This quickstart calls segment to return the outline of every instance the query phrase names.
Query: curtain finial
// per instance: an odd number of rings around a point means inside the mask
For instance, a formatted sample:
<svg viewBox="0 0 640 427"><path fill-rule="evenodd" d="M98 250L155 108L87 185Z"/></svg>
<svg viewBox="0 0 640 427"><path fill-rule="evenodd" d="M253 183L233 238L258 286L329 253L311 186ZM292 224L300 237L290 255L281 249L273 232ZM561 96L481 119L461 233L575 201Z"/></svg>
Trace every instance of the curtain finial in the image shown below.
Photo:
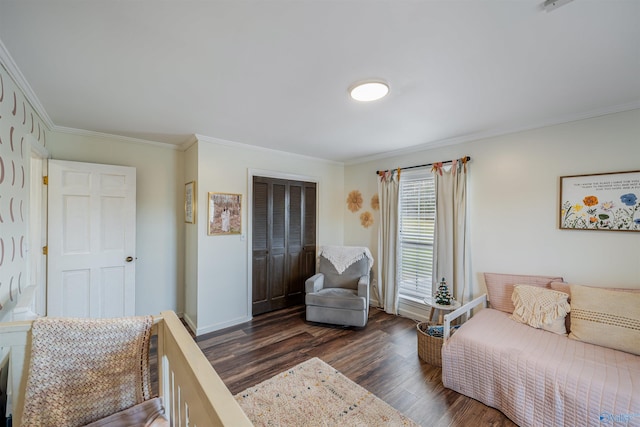
<svg viewBox="0 0 640 427"><path fill-rule="evenodd" d="M437 173L441 176L444 174L442 172L443 162L434 162L431 171Z"/></svg>
<svg viewBox="0 0 640 427"><path fill-rule="evenodd" d="M467 163L470 159L470 157L466 156L459 160L462 162L465 174L466 172L467 174Z"/></svg>

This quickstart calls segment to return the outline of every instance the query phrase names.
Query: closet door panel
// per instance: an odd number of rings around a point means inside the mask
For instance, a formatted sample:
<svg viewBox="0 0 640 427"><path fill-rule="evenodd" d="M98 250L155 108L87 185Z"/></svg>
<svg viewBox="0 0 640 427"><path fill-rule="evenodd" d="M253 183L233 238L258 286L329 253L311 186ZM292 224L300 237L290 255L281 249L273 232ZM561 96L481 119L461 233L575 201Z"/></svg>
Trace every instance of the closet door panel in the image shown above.
<svg viewBox="0 0 640 427"><path fill-rule="evenodd" d="M316 203L317 191L315 183L305 183L303 197L303 243L303 257L301 267L301 275L304 277L310 277L315 274L316 270Z"/></svg>
<svg viewBox="0 0 640 427"><path fill-rule="evenodd" d="M253 206L252 229L252 308L253 314L269 311L268 288L269 264L268 250L269 246L269 201L270 197L269 184L258 179L255 179L253 189Z"/></svg>
<svg viewBox="0 0 640 427"><path fill-rule="evenodd" d="M269 295L272 300L285 297L286 293L286 279L287 275L286 256L286 226L287 220L286 216L287 204L287 187L286 183L274 183L272 186L272 220L270 256L270 269L269 286L270 288Z"/></svg>
<svg viewBox="0 0 640 427"><path fill-rule="evenodd" d="M288 290L287 294L293 304L297 301L302 302L302 298L297 298L304 291L304 282L306 278L303 276L301 267L303 248L303 185L302 181L289 184L289 211L288 234L288 257L289 265Z"/></svg>

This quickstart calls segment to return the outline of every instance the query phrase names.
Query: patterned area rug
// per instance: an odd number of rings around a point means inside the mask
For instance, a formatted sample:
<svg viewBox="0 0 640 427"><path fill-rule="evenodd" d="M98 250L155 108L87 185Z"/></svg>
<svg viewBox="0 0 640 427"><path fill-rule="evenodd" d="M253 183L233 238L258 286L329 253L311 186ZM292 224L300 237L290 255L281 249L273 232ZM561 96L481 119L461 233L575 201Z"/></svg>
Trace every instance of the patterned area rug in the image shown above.
<svg viewBox="0 0 640 427"><path fill-rule="evenodd" d="M238 393L235 398L254 425L262 426L418 426L414 422L377 397L349 379L317 357L302 363L263 382Z"/></svg>

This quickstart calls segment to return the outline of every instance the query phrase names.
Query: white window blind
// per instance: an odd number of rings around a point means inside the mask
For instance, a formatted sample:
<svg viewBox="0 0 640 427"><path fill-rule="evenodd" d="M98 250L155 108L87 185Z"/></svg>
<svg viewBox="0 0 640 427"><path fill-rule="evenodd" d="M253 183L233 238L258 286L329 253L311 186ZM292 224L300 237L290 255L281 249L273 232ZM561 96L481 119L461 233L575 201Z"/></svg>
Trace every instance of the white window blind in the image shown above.
<svg viewBox="0 0 640 427"><path fill-rule="evenodd" d="M400 296L422 299L431 295L432 284L433 249L435 225L435 187L433 175L429 171L423 170L419 171L406 171L402 173L400 184L400 207L399 218L400 240L400 277L399 292Z"/></svg>

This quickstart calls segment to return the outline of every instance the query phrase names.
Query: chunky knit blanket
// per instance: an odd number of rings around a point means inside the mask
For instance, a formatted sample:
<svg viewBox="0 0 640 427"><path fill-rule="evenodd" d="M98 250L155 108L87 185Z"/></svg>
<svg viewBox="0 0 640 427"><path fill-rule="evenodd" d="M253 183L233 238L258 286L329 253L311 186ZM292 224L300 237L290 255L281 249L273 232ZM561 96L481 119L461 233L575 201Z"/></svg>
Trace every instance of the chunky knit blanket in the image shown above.
<svg viewBox="0 0 640 427"><path fill-rule="evenodd" d="M369 261L369 270L372 268L374 260L372 255L368 248L364 247L340 246L322 246L319 254L331 262L339 274L341 274L350 266L356 262L366 257Z"/></svg>
<svg viewBox="0 0 640 427"><path fill-rule="evenodd" d="M44 426L67 427L82 426L142 402L150 398L149 358L148 352L153 320L151 316L114 319L66 319L42 318L33 322L31 355L24 401L23 426Z"/></svg>

